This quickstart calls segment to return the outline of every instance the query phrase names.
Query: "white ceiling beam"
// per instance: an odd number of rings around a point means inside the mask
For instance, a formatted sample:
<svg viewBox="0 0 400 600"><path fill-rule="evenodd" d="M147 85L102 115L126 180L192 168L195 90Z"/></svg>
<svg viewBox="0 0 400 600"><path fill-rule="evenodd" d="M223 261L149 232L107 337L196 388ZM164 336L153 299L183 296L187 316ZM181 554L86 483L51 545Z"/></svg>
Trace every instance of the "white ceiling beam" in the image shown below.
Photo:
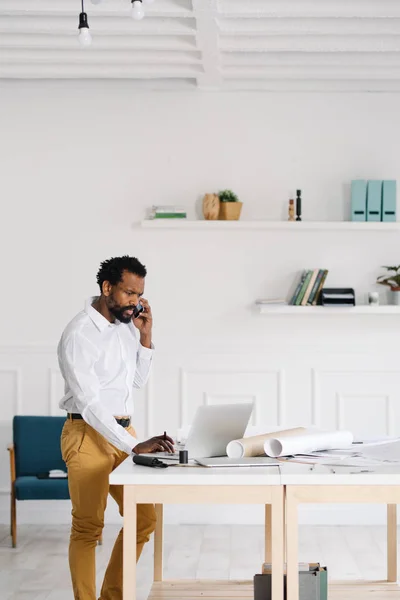
<svg viewBox="0 0 400 600"><path fill-rule="evenodd" d="M178 91L193 90L197 88L196 79L192 78L169 78L147 79L132 79L131 77L111 76L106 79L111 81L116 79L125 82L129 89L134 89L138 91ZM88 75L82 75L78 74L74 76L54 73L53 75L44 77L39 70L35 72L30 72L25 74L21 73L15 75L11 72L3 72L0 66L0 80L3 79L11 80L15 79L20 80L52 80L53 82L59 80L68 80L72 81L79 80L89 81L90 80L102 82L103 87L107 84L104 77L100 77Z"/></svg>
<svg viewBox="0 0 400 600"><path fill-rule="evenodd" d="M120 18L112 17L106 19L93 16L88 18L90 30L98 34L115 35L149 35L153 36L160 35L196 35L195 23L194 19L145 19L139 22L129 18ZM78 15L74 17L65 17L61 18L55 17L0 17L0 33L17 33L22 34L37 33L41 34L46 33L53 35L70 34L75 35L78 27Z"/></svg>
<svg viewBox="0 0 400 600"><path fill-rule="evenodd" d="M231 16L248 17L256 16L288 18L295 17L390 17L400 17L400 3L396 0L218 0L218 12L223 15Z"/></svg>
<svg viewBox="0 0 400 600"><path fill-rule="evenodd" d="M121 65L110 66L74 64L34 65L30 65L0 64L0 72L3 77L39 77L40 74L43 78L77 78L86 77L102 79L111 78L153 79L168 78L196 78L199 71L199 66L170 66L162 67L157 65L152 68L147 66L142 68L137 66Z"/></svg>
<svg viewBox="0 0 400 600"><path fill-rule="evenodd" d="M335 18L312 19L304 18L273 19L269 18L249 19L236 19L218 19L218 23L221 34L242 35L336 35L351 35L355 36L364 35L400 35L400 18L389 19Z"/></svg>
<svg viewBox="0 0 400 600"><path fill-rule="evenodd" d="M204 74L197 79L199 88L208 90L219 89L221 83L219 42L218 37L218 28L216 20L216 0L192 0L193 6L193 12L196 20L197 32L197 45L202 54L202 58L204 69Z"/></svg>
<svg viewBox="0 0 400 600"><path fill-rule="evenodd" d="M252 51L305 52L379 52L396 52L400 51L400 36L359 36L355 37L337 36L294 36L271 36L267 37L223 36L220 41L220 49L223 51Z"/></svg>
<svg viewBox="0 0 400 600"><path fill-rule="evenodd" d="M91 47L89 52L79 47L80 48L66 50L54 49L50 51L45 49L40 49L4 48L0 54L0 64L30 64L79 63L86 64L123 65L201 65L200 56L198 52L177 52L154 50L149 50L145 51L141 50L101 50Z"/></svg>
<svg viewBox="0 0 400 600"><path fill-rule="evenodd" d="M329 53L311 52L298 53L294 52L223 52L221 59L222 67L234 65L236 66L255 65L277 66L282 65L301 66L305 65L316 66L323 66L327 67L332 66L348 65L359 66L400 66L400 52L396 53L352 52Z"/></svg>
<svg viewBox="0 0 400 600"><path fill-rule="evenodd" d="M84 49L85 52L91 52L97 49L108 50L128 49L135 50L167 50L171 51L196 50L196 45L195 38L191 36L111 36L95 34L91 48ZM45 34L32 35L5 34L0 36L0 48L42 48L51 50L56 49L73 49L81 48L78 40L78 31L73 35L50 36Z"/></svg>
<svg viewBox="0 0 400 600"><path fill-rule="evenodd" d="M224 69L222 74L225 79L270 79L283 80L302 79L311 80L315 79L328 80L395 80L400 81L400 67L390 67L386 68L380 67L375 68L367 66L362 67L358 66L319 67L313 66L306 67L292 66L281 66L255 67L228 67Z"/></svg>
<svg viewBox="0 0 400 600"><path fill-rule="evenodd" d="M80 13L80 5L79 0L71 1L73 0L37 0L34 2L31 0L0 0L0 15L7 16L72 16ZM157 17L184 18L192 16L191 4L190 0L157 0L151 5L147 5L145 8L147 18ZM106 17L113 16L126 17L130 18L130 14L131 4L130 0L104 0L100 5L93 5L89 0L85 0L85 9L88 14Z"/></svg>
<svg viewBox="0 0 400 600"><path fill-rule="evenodd" d="M385 92L400 93L400 81L361 81L357 80L353 81L347 81L339 80L335 81L319 80L292 80L288 81L278 80L249 80L237 79L239 80L225 81L221 89L227 91L244 91L285 92L302 92L329 93L336 92L340 93L357 92L361 93L372 92Z"/></svg>

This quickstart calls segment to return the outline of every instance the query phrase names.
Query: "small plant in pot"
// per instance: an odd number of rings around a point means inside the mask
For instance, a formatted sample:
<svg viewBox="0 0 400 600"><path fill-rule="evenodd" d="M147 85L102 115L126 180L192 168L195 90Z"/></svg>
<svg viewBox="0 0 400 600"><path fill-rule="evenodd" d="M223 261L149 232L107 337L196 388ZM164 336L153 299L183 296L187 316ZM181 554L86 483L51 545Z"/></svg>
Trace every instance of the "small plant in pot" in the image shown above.
<svg viewBox="0 0 400 600"><path fill-rule="evenodd" d="M377 283L390 287L392 299L392 303L396 305L400 305L400 265L398 266L383 266L382 268L387 269L388 273L377 278Z"/></svg>
<svg viewBox="0 0 400 600"><path fill-rule="evenodd" d="M230 190L224 190L218 193L220 204L219 220L238 220L240 217L242 206L243 203L239 201L238 197Z"/></svg>

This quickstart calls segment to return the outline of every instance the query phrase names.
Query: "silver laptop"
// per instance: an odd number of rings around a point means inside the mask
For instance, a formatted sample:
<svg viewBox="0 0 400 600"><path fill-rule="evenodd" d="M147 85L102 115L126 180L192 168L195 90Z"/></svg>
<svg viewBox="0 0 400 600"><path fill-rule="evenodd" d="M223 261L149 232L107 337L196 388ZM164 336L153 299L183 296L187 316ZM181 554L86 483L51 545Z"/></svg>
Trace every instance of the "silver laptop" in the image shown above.
<svg viewBox="0 0 400 600"><path fill-rule="evenodd" d="M164 452L159 452L148 454L150 456L171 460L179 461L179 450L184 449L188 451L189 460L200 458L219 457L226 456L226 448L228 443L233 440L242 438L246 430L253 408L253 403L212 405L198 407L187 438L186 444L178 448L176 454L171 454Z"/></svg>

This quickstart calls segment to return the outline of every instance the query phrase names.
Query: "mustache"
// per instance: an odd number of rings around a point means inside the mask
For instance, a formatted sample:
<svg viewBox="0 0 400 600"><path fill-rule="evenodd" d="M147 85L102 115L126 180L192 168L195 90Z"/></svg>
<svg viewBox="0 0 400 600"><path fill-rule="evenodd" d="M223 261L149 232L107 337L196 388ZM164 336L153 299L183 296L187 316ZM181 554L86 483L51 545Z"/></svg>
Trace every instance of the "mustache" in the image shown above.
<svg viewBox="0 0 400 600"><path fill-rule="evenodd" d="M116 305L112 307L110 307L110 309L111 311L117 313L122 313L126 311L132 311L135 309L135 305L131 305L125 306Z"/></svg>

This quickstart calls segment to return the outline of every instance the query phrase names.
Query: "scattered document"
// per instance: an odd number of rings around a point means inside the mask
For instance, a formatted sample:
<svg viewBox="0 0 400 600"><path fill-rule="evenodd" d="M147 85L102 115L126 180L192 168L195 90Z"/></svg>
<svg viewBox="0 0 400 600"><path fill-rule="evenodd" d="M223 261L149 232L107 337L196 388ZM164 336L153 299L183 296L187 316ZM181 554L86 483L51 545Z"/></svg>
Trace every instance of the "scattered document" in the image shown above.
<svg viewBox="0 0 400 600"><path fill-rule="evenodd" d="M286 437L278 434L273 438L265 440L264 449L266 455L272 457L292 456L302 454L309 454L312 452L320 450L343 449L351 447L353 440L353 434L349 431L328 431L310 430L306 430L295 435Z"/></svg>

